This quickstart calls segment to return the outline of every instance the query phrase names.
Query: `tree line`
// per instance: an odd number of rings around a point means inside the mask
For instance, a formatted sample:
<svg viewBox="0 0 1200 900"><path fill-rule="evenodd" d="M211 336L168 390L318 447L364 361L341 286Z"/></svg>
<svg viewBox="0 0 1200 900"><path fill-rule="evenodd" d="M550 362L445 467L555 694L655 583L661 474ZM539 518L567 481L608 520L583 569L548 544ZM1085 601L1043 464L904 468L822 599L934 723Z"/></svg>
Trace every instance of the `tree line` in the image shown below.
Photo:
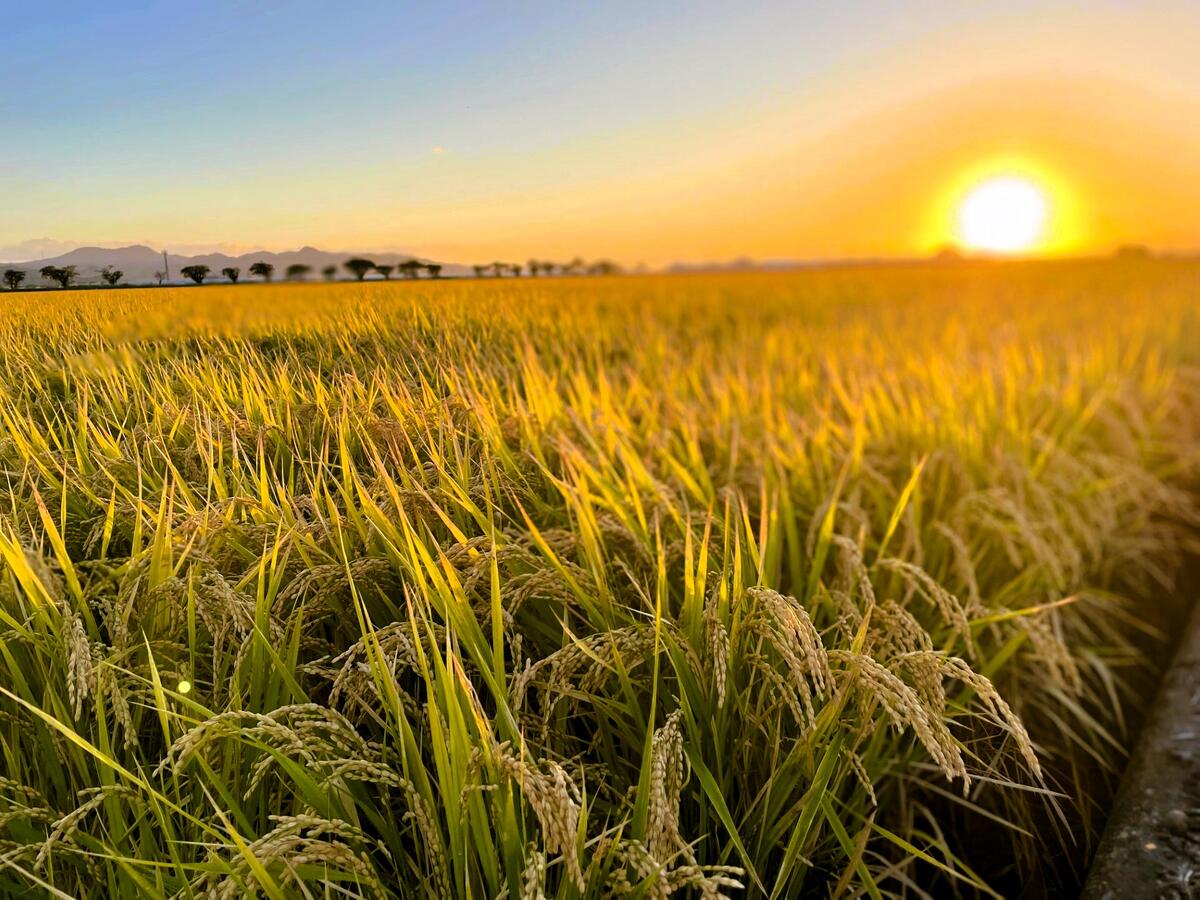
<svg viewBox="0 0 1200 900"><path fill-rule="evenodd" d="M386 280L396 271L415 279L424 271L434 278L439 278L443 267L437 264L424 264L417 260L411 260L397 265L379 264L364 258L352 258L341 265L361 281L372 271L378 272ZM313 266L297 263L287 266L284 276L287 281L304 281L313 273ZM181 268L181 275L201 285L212 271L208 266L198 264ZM256 262L249 267L248 272L266 282L272 281L275 270L274 265L264 262ZM221 275L233 284L238 282L241 272L238 267L227 267L221 270ZM327 265L321 271L326 280L335 280L339 271L337 265Z"/></svg>
<svg viewBox="0 0 1200 900"><path fill-rule="evenodd" d="M560 274L561 275L607 275L618 274L622 271L618 265L608 260L601 260L588 264L581 258L577 257L566 263L557 263L550 261L531 259L524 265L496 261L488 264L472 266L476 277L484 277L490 274L495 277L503 277L508 274L518 278L527 272L531 276Z"/></svg>
<svg viewBox="0 0 1200 900"><path fill-rule="evenodd" d="M619 273L621 269L614 263L604 260L588 264L578 257L567 263L531 259L524 265L497 261L488 264L472 266L475 274L479 278L489 274L495 277L530 275L607 275ZM355 257L343 262L342 267L361 281L374 271L388 281L393 273L412 279L418 279L423 271L435 279L440 277L443 268L440 264L426 263L413 259L397 264L378 264L369 258ZM46 265L37 272L43 280L57 284L62 289L69 288L78 276L76 265L58 266ZM208 265L195 264L180 268L181 275L197 284L203 284L213 272ZM297 263L286 267L284 278L289 281L304 281L313 273L313 266ZM273 280L275 265L259 260L248 267L249 274L268 282ZM16 290L26 281L27 271L11 268L3 272L3 281L12 290ZM116 286L124 277L124 272L111 266L105 266L100 273L102 279L108 286ZM219 274L231 283L237 284L242 273L239 267L224 267ZM328 265L320 271L326 280L333 281L338 277L337 265ZM154 277L160 286L167 281L167 273L159 270Z"/></svg>

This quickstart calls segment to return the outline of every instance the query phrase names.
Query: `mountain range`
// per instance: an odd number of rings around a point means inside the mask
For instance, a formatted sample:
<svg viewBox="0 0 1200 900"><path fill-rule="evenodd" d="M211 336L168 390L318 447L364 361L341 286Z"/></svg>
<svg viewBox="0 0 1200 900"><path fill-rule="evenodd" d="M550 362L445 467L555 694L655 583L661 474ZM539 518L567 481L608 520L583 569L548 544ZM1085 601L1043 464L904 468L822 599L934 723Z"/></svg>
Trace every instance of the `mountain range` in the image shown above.
<svg viewBox="0 0 1200 900"><path fill-rule="evenodd" d="M275 266L275 278L282 279L287 266L302 264L313 267L311 277L320 277L321 270L330 265L337 266L340 278L348 276L341 264L354 256L364 256L380 264L395 264L416 258L425 264L433 261L403 253L373 253L331 252L307 246L298 250L279 252L258 251L235 256L219 253L213 253L190 256L167 253L166 265L172 284L187 281L180 273L184 266L205 265L210 268L212 280L221 280L221 270L227 267L240 268L243 280L254 280L247 270L255 262L266 262ZM40 284L39 270L46 266L64 267L74 265L77 271L76 283L81 285L101 283L100 272L107 265L124 272L123 284L151 284L157 282L156 273L164 270L163 253L142 244L120 248L79 247L55 256L17 263L0 263L0 269L15 268L28 272L27 285ZM456 264L444 264L442 275L460 275L470 273L470 267Z"/></svg>

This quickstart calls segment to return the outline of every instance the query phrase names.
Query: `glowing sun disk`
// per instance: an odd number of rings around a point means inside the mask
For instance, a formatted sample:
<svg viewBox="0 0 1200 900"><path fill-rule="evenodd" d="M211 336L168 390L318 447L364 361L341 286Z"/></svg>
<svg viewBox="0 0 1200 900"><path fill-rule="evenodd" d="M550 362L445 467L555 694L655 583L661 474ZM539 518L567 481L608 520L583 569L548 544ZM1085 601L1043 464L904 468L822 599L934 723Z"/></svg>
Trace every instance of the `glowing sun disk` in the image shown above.
<svg viewBox="0 0 1200 900"><path fill-rule="evenodd" d="M1045 235L1049 209L1046 193L1039 185L1029 179L1017 176L1004 176L987 179L969 190L958 207L958 227L959 239L967 248L1000 253L1011 253L1032 249L1041 243Z"/></svg>

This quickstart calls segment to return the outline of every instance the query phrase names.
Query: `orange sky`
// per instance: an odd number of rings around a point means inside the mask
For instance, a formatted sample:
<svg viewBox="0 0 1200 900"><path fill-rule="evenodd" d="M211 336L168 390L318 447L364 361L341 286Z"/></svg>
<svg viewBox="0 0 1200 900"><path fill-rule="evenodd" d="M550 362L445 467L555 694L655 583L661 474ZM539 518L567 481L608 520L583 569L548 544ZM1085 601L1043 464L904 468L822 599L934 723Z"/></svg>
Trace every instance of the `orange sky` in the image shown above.
<svg viewBox="0 0 1200 900"><path fill-rule="evenodd" d="M252 13L280 32L270 44L258 41L251 21L198 49L181 40L91 59L85 73L73 48L44 42L18 19L15 57L0 63L0 75L30 109L0 149L0 184L6 197L0 248L31 238L196 247L226 243L280 249L309 243L331 249L403 249L451 261L605 256L630 264L732 258L800 258L923 254L953 240L954 208L968 184L996 171L1027 173L1048 189L1052 211L1044 253L1107 252L1120 243L1143 242L1165 249L1200 251L1200 4L1119 2L968 4L923 0L909 4L854 2L830 10L770 2L748 8L701 4L686 16L623 2L593 16L548 5L543 15L513 19L485 8L450 22L427 10L388 46L359 35L338 37L319 17L285 24L265 10ZM84 105L98 86L122 90L106 108ZM219 5L197 9L209 27ZM381 2L377 16L399 15ZM98 12L94 29L113 24Z"/></svg>
<svg viewBox="0 0 1200 900"><path fill-rule="evenodd" d="M1200 97L1161 97L1134 86L1104 79L1023 76L971 81L890 106L814 134L796 125L792 141L785 135L796 112L738 125L743 130L719 145L703 146L671 162L568 186L504 196L498 202L466 203L433 214L431 251L452 255L483 243L493 255L514 250L509 234L521 234L528 243L567 250L561 223L571 221L570 246L598 247L620 259L715 259L747 254L762 258L925 254L955 239L954 215L964 187L991 174L1011 171L1029 175L1050 189L1051 219L1044 253L1059 254L1106 252L1121 243L1142 242L1165 248L1200 250Z"/></svg>

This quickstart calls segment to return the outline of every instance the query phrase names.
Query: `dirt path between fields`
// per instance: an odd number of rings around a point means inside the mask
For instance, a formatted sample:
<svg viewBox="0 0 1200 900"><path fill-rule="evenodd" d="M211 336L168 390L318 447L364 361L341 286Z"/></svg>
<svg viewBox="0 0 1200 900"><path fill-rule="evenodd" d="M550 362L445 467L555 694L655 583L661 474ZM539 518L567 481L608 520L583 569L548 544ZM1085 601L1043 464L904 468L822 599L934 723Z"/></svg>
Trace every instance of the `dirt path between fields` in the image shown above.
<svg viewBox="0 0 1200 900"><path fill-rule="evenodd" d="M1110 818L1083 891L1083 900L1141 900L1145 898L1200 898L1200 606L1196 606L1171 667L1165 675L1122 782Z"/></svg>

